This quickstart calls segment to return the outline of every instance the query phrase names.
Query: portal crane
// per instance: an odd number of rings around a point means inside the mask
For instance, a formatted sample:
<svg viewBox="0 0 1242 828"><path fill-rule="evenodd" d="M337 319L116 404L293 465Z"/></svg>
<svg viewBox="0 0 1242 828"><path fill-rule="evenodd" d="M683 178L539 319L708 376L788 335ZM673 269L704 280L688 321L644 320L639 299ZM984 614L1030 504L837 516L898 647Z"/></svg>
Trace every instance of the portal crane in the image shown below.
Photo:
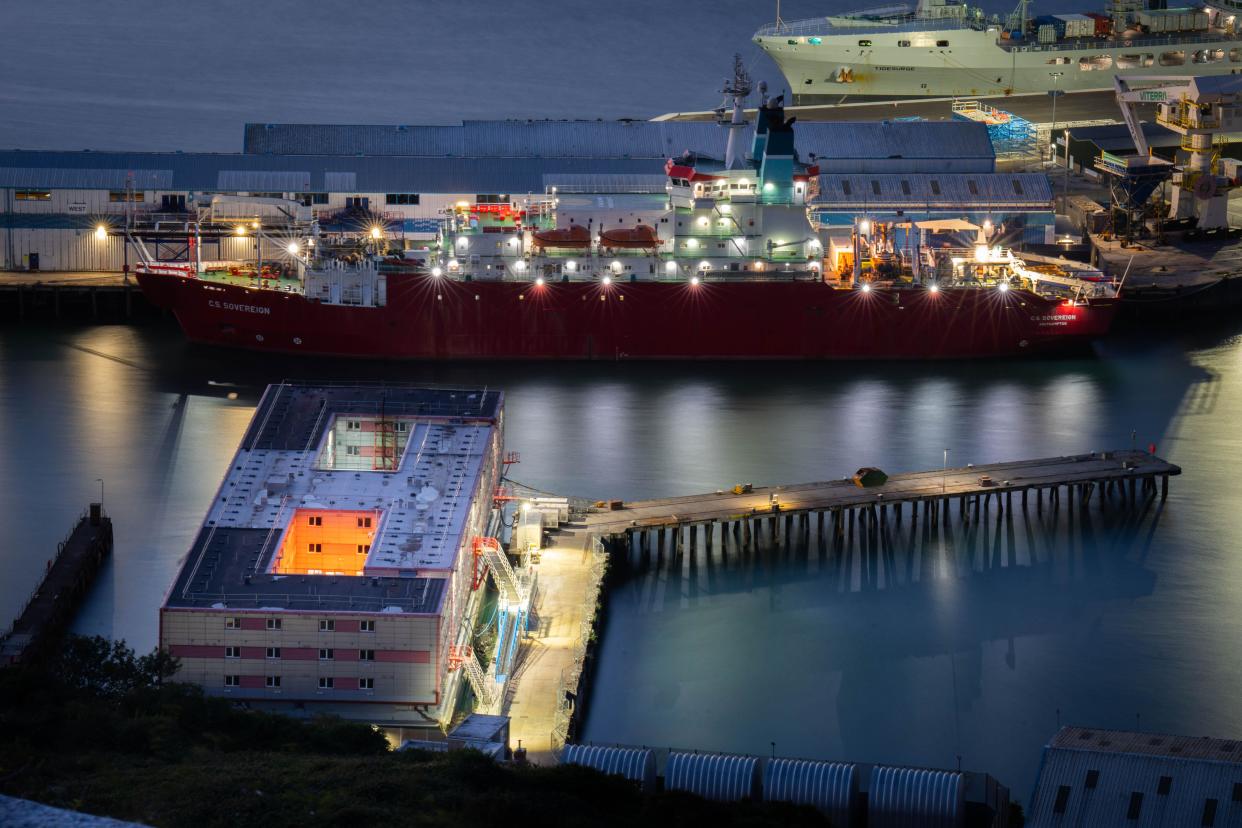
<svg viewBox="0 0 1242 828"><path fill-rule="evenodd" d="M1156 123L1182 135L1181 149L1188 153L1188 160L1173 171L1173 188L1169 219L1196 219L1198 230L1227 229L1227 193L1234 186L1229 178L1220 175L1213 141L1215 133L1236 131L1242 128L1242 76L1224 75L1187 78L1183 76L1117 76L1115 80L1116 96L1124 119L1140 157L1150 157L1150 148L1135 113L1135 105L1142 103L1157 103ZM1157 84L1135 89L1130 84Z"/></svg>

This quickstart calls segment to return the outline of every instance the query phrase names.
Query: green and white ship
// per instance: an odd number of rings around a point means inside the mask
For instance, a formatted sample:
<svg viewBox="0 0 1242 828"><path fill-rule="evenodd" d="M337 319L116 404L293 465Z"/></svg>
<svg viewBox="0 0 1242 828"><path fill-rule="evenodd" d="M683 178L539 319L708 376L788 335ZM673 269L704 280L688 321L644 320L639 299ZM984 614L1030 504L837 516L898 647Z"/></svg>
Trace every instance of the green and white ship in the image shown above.
<svg viewBox="0 0 1242 828"><path fill-rule="evenodd" d="M1115 0L1102 13L1032 16L1025 0L1005 20L964 3L922 0L913 8L900 6L797 21L778 20L758 30L753 39L782 69L796 104L931 97L979 97L1113 89L1113 76L1237 74L1242 71L1242 0L1224 0L1190 8L1156 8L1160 0Z"/></svg>

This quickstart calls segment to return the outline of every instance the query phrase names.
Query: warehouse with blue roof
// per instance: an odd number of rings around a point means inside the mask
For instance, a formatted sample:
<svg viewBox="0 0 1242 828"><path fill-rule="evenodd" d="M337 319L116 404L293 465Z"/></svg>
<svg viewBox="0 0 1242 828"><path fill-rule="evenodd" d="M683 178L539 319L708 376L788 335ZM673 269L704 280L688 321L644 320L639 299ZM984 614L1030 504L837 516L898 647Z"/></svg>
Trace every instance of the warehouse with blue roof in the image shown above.
<svg viewBox="0 0 1242 828"><path fill-rule="evenodd" d="M301 201L326 230L347 230L355 214L374 215L397 246L419 245L434 237L445 215L459 205L508 203L517 207L556 192L560 210L576 223L621 224L649 221L666 209L664 160L691 151L717 157L724 153L726 131L709 122L507 120L419 126L246 124L241 153L58 151L0 150L0 268L7 270L120 270L125 262L125 216L139 215L149 223L193 220L194 205L215 194ZM822 202L815 209L826 220L860 209L845 198L837 182L856 180L865 188L880 186L889 197L870 200L866 207L900 214L922 205L922 214L981 215L999 206L991 194L1013 192L1015 176L995 172L995 158L985 126L963 122L812 122L798 124L797 152L820 169ZM1051 215L1050 192L1033 179L1018 184L1024 197L1014 210ZM245 258L250 242L221 240L216 256ZM935 207L925 195L944 186L955 200ZM973 181L980 198L972 198L962 181Z"/></svg>

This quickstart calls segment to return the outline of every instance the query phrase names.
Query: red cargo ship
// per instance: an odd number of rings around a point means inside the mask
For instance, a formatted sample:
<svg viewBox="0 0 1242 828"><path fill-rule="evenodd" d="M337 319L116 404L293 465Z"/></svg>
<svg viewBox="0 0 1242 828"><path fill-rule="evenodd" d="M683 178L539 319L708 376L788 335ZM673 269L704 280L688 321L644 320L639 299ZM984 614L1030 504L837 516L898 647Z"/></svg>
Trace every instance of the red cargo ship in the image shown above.
<svg viewBox="0 0 1242 828"><path fill-rule="evenodd" d="M750 85L741 74L728 90L736 100L725 159L688 155L667 161L669 212L658 224L612 229L556 226L554 194L542 204L548 211L462 207L448 220L439 242L413 271L386 271L378 259L349 264L328 258L321 240L314 262L296 258L296 279L191 264L139 266L137 280L151 301L172 311L191 341L275 352L391 359L912 359L998 357L1078 347L1108 331L1118 300L1113 285L1060 267L1031 267L1008 251L989 245L983 231L963 244L956 221L956 246L937 236L946 222L856 223L849 249L827 251L806 210L815 194L818 168L800 162L779 100L760 108L749 158L743 151L741 104Z"/></svg>

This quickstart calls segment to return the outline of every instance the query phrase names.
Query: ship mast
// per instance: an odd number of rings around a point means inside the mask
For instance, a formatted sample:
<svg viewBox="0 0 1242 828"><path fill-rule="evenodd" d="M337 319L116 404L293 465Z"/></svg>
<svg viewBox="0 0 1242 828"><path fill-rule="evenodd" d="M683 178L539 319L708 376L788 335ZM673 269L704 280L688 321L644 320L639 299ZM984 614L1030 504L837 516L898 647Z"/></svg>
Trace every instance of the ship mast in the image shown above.
<svg viewBox="0 0 1242 828"><path fill-rule="evenodd" d="M721 124L726 125L728 132L726 151L724 160L726 169L739 169L746 165L742 132L746 124L744 117L744 104L752 89L752 82L743 64L741 54L735 54L734 65L734 78L725 80L723 88L724 100L717 110ZM724 113L732 97L732 114L730 122L724 121Z"/></svg>

